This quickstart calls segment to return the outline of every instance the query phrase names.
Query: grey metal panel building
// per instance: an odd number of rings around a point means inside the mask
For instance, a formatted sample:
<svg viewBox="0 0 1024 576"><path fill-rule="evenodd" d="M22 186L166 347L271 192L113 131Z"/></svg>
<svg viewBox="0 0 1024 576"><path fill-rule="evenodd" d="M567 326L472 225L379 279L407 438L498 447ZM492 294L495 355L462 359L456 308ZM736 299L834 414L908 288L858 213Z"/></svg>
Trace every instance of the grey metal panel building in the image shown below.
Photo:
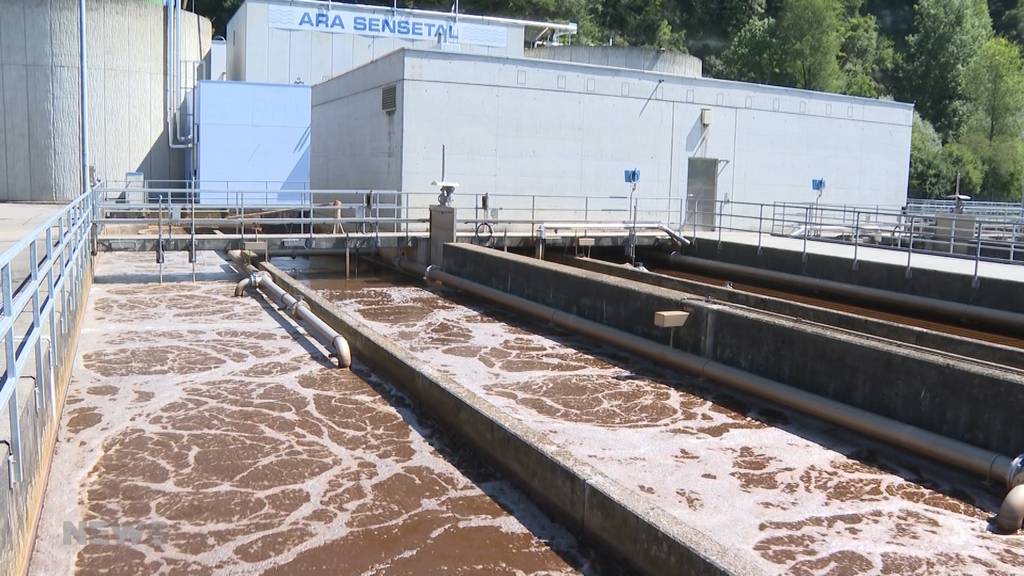
<svg viewBox="0 0 1024 576"><path fill-rule="evenodd" d="M462 183L461 193L544 194L579 197L624 195L623 169L638 168L642 175L638 193L645 197L672 197L681 209L689 190L711 189L703 201L762 202L819 200L810 180L825 179L828 186L820 202L899 206L906 202L913 105L791 89L622 69L547 61L402 50L313 88L311 174L312 188L383 188L425 193L440 175L442 145L447 146L448 178ZM398 108L391 113L381 110L381 90L392 85L397 88ZM712 182L692 182L699 173ZM699 169L711 160L713 170Z"/></svg>
<svg viewBox="0 0 1024 576"><path fill-rule="evenodd" d="M79 20L77 0L0 0L0 159L0 200L65 201L80 192ZM169 149L165 132L165 12L161 3L142 0L90 0L87 4L87 37L91 162L99 179L121 180L128 171L143 171L148 179L184 178L187 151ZM182 59L198 62L209 49L212 30L209 20L183 11L182 32Z"/></svg>

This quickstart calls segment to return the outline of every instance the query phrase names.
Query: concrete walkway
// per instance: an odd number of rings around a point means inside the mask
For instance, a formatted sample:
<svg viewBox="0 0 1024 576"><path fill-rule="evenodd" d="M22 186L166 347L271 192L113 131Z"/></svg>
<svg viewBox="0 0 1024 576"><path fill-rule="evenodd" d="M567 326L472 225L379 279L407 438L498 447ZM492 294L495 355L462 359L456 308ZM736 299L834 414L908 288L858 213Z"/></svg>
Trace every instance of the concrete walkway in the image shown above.
<svg viewBox="0 0 1024 576"><path fill-rule="evenodd" d="M911 257L911 266L915 269L928 269L970 276L974 274L975 263L973 259L927 254L915 253ZM859 260L906 266L908 254L905 250L882 248L860 245L857 249L857 256ZM1024 283L1024 265L981 261L978 267L978 274L982 277L1018 281ZM854 245L807 239L806 245L807 253L850 259L852 264L854 256ZM804 239L761 234L761 247L778 249L801 253L804 248ZM722 231L720 240L727 242L758 246L758 232ZM719 241L719 233L715 231L697 232L698 242Z"/></svg>
<svg viewBox="0 0 1024 576"><path fill-rule="evenodd" d="M11 203L0 203L0 253L24 237L36 227L63 207L63 204L33 204Z"/></svg>

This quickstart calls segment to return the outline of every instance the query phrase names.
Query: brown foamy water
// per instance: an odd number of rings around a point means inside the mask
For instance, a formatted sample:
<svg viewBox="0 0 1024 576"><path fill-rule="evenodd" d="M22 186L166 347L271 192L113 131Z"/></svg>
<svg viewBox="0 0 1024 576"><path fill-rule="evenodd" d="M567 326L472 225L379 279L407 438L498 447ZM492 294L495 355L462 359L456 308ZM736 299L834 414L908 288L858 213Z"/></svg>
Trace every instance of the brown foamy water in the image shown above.
<svg viewBox="0 0 1024 576"><path fill-rule="evenodd" d="M766 572L814 575L896 574L1019 574L1024 564L1024 537L995 535L987 531L987 520L999 507L998 487L989 491L974 478L891 450L831 426L648 363L452 293L411 286L375 287L319 282L315 285L329 297L428 362L668 512L760 565Z"/></svg>
<svg viewBox="0 0 1024 576"><path fill-rule="evenodd" d="M427 420L420 419L394 389L358 364L352 372L329 367L319 350L297 336L298 329L257 297L232 298L235 276L218 273L223 263L211 254L203 254L202 281L155 284L151 255L101 254L91 293L31 567L31 574L200 574L571 574L594 571L588 553L509 484L459 450ZM191 268L173 253L166 269L169 278L188 274Z"/></svg>

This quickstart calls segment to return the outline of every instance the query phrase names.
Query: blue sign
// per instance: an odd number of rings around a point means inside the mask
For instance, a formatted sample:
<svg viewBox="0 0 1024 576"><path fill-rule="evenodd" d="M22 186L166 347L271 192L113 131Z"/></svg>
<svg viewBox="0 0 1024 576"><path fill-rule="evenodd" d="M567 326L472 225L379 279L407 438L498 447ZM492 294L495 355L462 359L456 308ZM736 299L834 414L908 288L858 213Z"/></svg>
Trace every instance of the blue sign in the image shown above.
<svg viewBox="0 0 1024 576"><path fill-rule="evenodd" d="M639 182L640 177L640 173L638 169L631 170L625 170L624 177L626 183L630 184L634 184Z"/></svg>
<svg viewBox="0 0 1024 576"><path fill-rule="evenodd" d="M825 179L812 179L812 190L817 191L821 191L825 189Z"/></svg>

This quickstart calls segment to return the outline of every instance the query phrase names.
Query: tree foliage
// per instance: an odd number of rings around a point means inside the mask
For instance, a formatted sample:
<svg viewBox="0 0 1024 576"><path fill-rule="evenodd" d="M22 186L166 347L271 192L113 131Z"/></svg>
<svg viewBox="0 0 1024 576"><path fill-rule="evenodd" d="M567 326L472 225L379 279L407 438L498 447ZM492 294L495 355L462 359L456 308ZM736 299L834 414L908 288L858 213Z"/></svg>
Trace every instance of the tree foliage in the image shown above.
<svg viewBox="0 0 1024 576"><path fill-rule="evenodd" d="M908 47L903 66L901 88L897 95L904 100L916 102L916 109L946 137L956 133L964 119L964 73L967 66L992 34L991 23L984 0L920 0L915 9L915 32L908 39Z"/></svg>

